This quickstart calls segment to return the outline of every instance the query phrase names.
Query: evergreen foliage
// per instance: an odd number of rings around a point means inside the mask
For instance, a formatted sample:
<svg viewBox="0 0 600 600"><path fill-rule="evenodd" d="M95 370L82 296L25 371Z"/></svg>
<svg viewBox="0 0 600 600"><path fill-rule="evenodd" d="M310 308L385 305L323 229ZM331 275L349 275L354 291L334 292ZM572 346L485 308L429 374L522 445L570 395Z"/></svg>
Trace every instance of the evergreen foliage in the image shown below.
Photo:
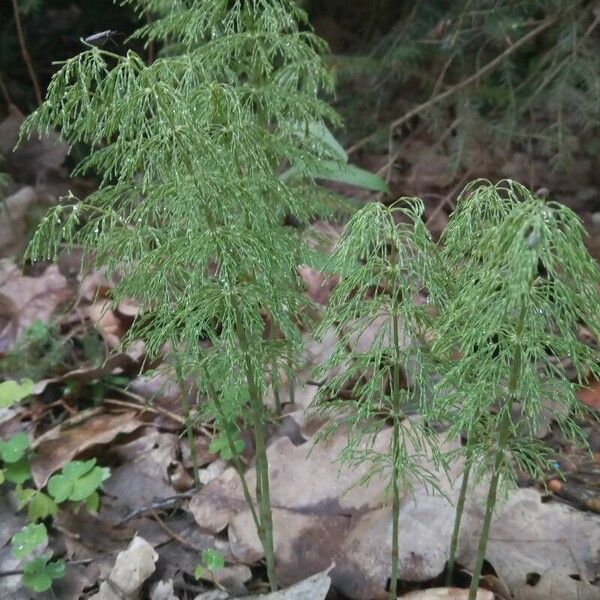
<svg viewBox="0 0 600 600"><path fill-rule="evenodd" d="M381 29L370 32L371 38L364 40L359 54L334 57L342 82L350 82L358 76L370 81L367 94L359 100L360 87L353 87L348 109L359 113L362 118L348 120L372 133L377 117L389 121L389 103L393 100L396 116L398 95L411 98L407 109L431 100L479 72L471 83L420 113L427 127L438 134L455 121L455 135L450 140L456 166L471 167L474 153L481 147L506 148L510 143L526 152L535 147L538 152L552 160L566 164L578 151L593 157L597 151L595 144L600 114L600 33L596 3L570 0L533 0L499 3L492 0L461 0L451 3L435 0L426 2L405 2L392 10L401 12L390 31L383 35ZM516 45L539 26L541 31L521 45ZM493 68L482 70L496 59ZM374 85L378 101L373 103Z"/></svg>
<svg viewBox="0 0 600 600"><path fill-rule="evenodd" d="M129 339L143 339L149 356L157 355L169 344L180 381L193 376L210 399L206 407L227 434L249 421L254 433L257 473L256 504L245 489L264 548L270 582L276 588L266 450L266 415L263 399L275 364L285 369L301 345L296 316L306 301L296 276L297 263L308 256L297 230L284 226L284 216L291 214L301 223L331 210L330 196L308 176L322 165L341 162L336 148L319 134L338 118L318 94L333 90L322 59L325 46L311 31L303 12L289 0L256 0L234 3L210 0L173 3L173 9L137 33L148 40L178 41L185 52L161 57L149 65L131 49L123 56L94 46L65 62L50 83L44 105L26 120L23 131L28 135L54 126L70 144L85 143L93 149L75 170L76 174L96 173L101 187L81 202L72 197L46 215L30 246L31 258L54 258L64 246L78 246L93 257L92 266L122 275L113 292L115 302L133 296L143 304L141 314L130 330ZM152 0L134 3L137 10L161 11L165 3ZM285 182L278 175L287 164L297 176ZM221 394L222 390L245 388L246 394ZM279 335L265 338L265 323ZM194 446L187 404L189 442ZM235 440L231 438L231 454L236 457Z"/></svg>
<svg viewBox="0 0 600 600"><path fill-rule="evenodd" d="M585 344L578 336L578 328L583 324L597 340L600 334L599 267L586 251L582 238L584 231L579 218L565 206L534 197L525 187L513 182L501 182L495 185L479 181L468 187L442 238L444 259L454 283L449 301L439 315L432 352L445 359L436 405L437 414L447 418L449 436L466 435L464 487L461 493L450 566L453 567L453 558L469 472L474 470L477 480L492 470L485 516L469 599L474 599L485 552L490 523L499 485L515 483L518 472L524 472L537 479L542 477L550 452L536 436L540 421L545 415L555 420L566 437L584 445L585 439L578 422L584 411L574 394L590 375L597 378L600 374L598 349ZM569 367L575 374L575 380L570 376Z"/></svg>
<svg viewBox="0 0 600 600"><path fill-rule="evenodd" d="M423 334L432 326L431 307L439 303L445 294L441 265L434 245L422 220L423 206L419 199L402 199L389 208L377 203L369 204L355 214L346 227L331 260L331 270L341 275L340 283L334 288L318 332L322 337L332 326L336 330L338 341L330 359L320 366L317 376L326 379L316 398L321 410L331 419L318 438L326 438L342 424L348 428L347 444L338 458L352 467L365 463L370 466L362 485L376 474L388 478L392 505L393 520L390 599L395 598L398 575L398 523L401 492L410 492L417 481L436 488L435 467L441 463L440 451L427 428L427 404L424 400L431 371L422 343ZM378 331L365 351L358 350L360 337L374 322ZM383 451L375 438L392 422L392 436ZM427 304L415 304L417 294L428 294ZM350 393L352 404L339 396L343 390ZM416 411L422 419L411 419L408 415ZM329 372L338 373L327 379Z"/></svg>

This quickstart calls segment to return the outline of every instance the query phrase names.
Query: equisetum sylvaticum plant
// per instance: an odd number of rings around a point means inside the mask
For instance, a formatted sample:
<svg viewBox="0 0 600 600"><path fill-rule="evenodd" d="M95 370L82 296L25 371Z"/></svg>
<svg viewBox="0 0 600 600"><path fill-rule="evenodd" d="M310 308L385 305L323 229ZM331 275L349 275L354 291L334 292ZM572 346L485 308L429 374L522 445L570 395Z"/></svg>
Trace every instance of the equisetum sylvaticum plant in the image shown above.
<svg viewBox="0 0 600 600"><path fill-rule="evenodd" d="M459 528L470 472L478 482L487 473L489 480L484 516L468 599L475 600L499 487L514 484L519 471L540 479L548 465L549 450L536 436L542 418L550 416L567 437L581 443L586 443L578 421L584 410L575 397L576 390L585 383L587 377L600 375L598 351L582 341L578 333L585 326L597 340L600 333L600 270L583 245L583 225L571 210L558 203L537 198L523 186L508 180L495 185L479 181L468 188L459 202L442 239L444 260L452 281L450 300L440 313L432 352L446 358L434 409L449 422L449 435L465 435L463 486L459 497L449 565L450 577L454 565Z"/></svg>
<svg viewBox="0 0 600 600"><path fill-rule="evenodd" d="M389 208L377 202L369 204L352 217L338 243L331 260L330 270L340 275L340 281L333 291L318 332L323 336L332 327L338 332L338 342L330 358L318 370L316 376L324 379L316 398L317 405L330 419L317 438L326 440L339 426L346 426L348 433L347 442L339 457L340 462L353 466L367 463L368 469L362 485L375 475L386 477L392 506L391 580L389 598L396 598L399 555L399 515L401 494L409 493L416 482L436 487L435 467L440 465L440 452L427 425L427 404L424 400L429 377L428 360L419 342L431 326L432 314L429 308L439 302L438 296L444 292L438 255L421 218L424 206L418 199L402 199ZM366 330L371 330L375 322L377 329L371 343L362 351L360 341ZM381 434L391 426L391 436L381 445ZM419 296L428 302L416 302Z"/></svg>
<svg viewBox="0 0 600 600"><path fill-rule="evenodd" d="M70 196L45 217L30 246L31 259L52 259L65 248L80 247L92 266L120 276L112 292L114 302L134 297L142 306L126 340L143 339L149 358L168 350L179 383L192 380L206 399L203 408L219 426L223 442L239 474L265 553L268 577L273 590L276 584L266 444L268 416L263 400L268 389L294 363L301 341L297 319L306 300L297 276L297 264L308 256L298 227L285 226L287 215L301 226L335 206L330 194L315 184L315 177L346 179L377 188L382 182L343 164L347 158L326 127L338 119L319 94L333 89L321 55L326 47L311 31L305 15L292 0L250 0L242 3L213 0L179 2L166 11L164 0L131 0L138 10L160 15L136 34L150 41L169 42L169 51L149 65L131 49L122 55L92 45L64 64L51 81L45 102L24 124L27 136L54 126L68 143L88 146L91 152L76 166L76 174L97 174L100 187L82 201ZM245 483L237 431L247 423L253 433L257 478L253 495ZM192 458L195 454L192 417L195 413L182 392L187 434Z"/></svg>

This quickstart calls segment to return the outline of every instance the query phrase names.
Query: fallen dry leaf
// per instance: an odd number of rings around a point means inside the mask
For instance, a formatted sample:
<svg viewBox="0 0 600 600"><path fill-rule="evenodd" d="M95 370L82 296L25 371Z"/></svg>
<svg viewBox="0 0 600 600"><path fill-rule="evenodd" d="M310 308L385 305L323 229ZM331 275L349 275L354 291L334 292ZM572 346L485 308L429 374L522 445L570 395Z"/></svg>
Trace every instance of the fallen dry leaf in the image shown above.
<svg viewBox="0 0 600 600"><path fill-rule="evenodd" d="M285 436L272 441L268 449L277 572L283 583L291 583L316 570L324 569L333 560L337 564L331 573L333 585L351 598L368 600L383 592L390 572L390 546L391 520L389 508L382 508L386 482L380 478L373 478L368 486L357 486L366 473L367 467L347 468L333 461L346 441L341 427L329 444L303 444L297 447ZM250 513L246 507L236 472L229 468L225 473L204 487L190 501L190 510L201 527L216 533L228 527L231 551L238 560L248 563L259 560L263 553ZM444 569L452 524L453 508L442 498L430 498L431 506L422 522L423 507L420 503L417 507L407 498L403 504L401 521L404 532L409 531L401 545L402 577L423 580L437 575ZM381 450L389 443L390 429L385 429L376 439L375 448ZM253 490L255 474L254 468L247 471L248 487Z"/></svg>
<svg viewBox="0 0 600 600"><path fill-rule="evenodd" d="M523 583L514 590L514 600L598 600L600 593L597 587L591 585L585 582L577 581L567 575L557 573L552 570L540 574L539 580L533 579L531 584L527 583Z"/></svg>
<svg viewBox="0 0 600 600"><path fill-rule="evenodd" d="M51 173L60 169L68 153L68 145L60 139L57 133L51 129L44 129L44 132L23 140L15 150L14 149L19 137L19 130L24 118L23 114L15 106L9 105L9 114L0 124L0 154L4 155L6 169L13 179L34 184L44 183Z"/></svg>
<svg viewBox="0 0 600 600"><path fill-rule="evenodd" d="M543 503L539 492L533 489L518 489L511 492L506 502L500 505L492 523L486 557L500 577L512 591L521 588L526 583L530 572L539 574L550 571L562 576L576 574L584 582L593 581L600 569L600 515L578 511L564 504L552 502ZM458 562L471 568L473 563L484 511L483 500L485 490L478 488L466 509L457 558Z"/></svg>
<svg viewBox="0 0 600 600"><path fill-rule="evenodd" d="M0 208L0 256L9 256L17 254L24 249L27 242L27 214L29 207L38 200L38 194L34 187L27 186L12 195L2 199L2 205Z"/></svg>
<svg viewBox="0 0 600 600"><path fill-rule="evenodd" d="M468 600L469 590L457 588L431 588L431 589L413 592L400 596L404 600ZM476 596L476 600L494 600L494 594L490 591L479 589Z"/></svg>
<svg viewBox="0 0 600 600"><path fill-rule="evenodd" d="M84 451L94 446L111 442L120 434L133 432L144 424L137 420L135 411L116 414L99 414L73 426L68 427L73 421L63 423L43 436L42 440L35 445L36 452L31 464L31 469L33 480L38 488L45 486L51 475L65 464Z"/></svg>
<svg viewBox="0 0 600 600"><path fill-rule="evenodd" d="M113 568L109 577L109 581L103 581L100 585L99 592L90 598L90 600L134 600L138 598L138 593L142 586L155 570L155 564L158 559L158 555L147 541L139 536L135 536L126 550L118 554Z"/></svg>
<svg viewBox="0 0 600 600"><path fill-rule="evenodd" d="M55 265L50 266L38 277L31 277L22 274L20 269L14 263L3 258L0 262L0 353L8 351L22 332L26 328L36 321L49 322L56 309L64 302L72 296L73 292L66 279Z"/></svg>
<svg viewBox="0 0 600 600"><path fill-rule="evenodd" d="M111 476L103 485L105 492L113 496L119 504L128 512L151 504L163 498L174 496L177 492L171 483L171 473L179 463L180 449L180 441L177 435L159 432L151 428L137 439L129 443L113 447L113 452L121 462L120 466L112 469Z"/></svg>
<svg viewBox="0 0 600 600"><path fill-rule="evenodd" d="M599 411L600 411L600 382L593 382L586 388L580 389L577 393L577 398L584 404Z"/></svg>

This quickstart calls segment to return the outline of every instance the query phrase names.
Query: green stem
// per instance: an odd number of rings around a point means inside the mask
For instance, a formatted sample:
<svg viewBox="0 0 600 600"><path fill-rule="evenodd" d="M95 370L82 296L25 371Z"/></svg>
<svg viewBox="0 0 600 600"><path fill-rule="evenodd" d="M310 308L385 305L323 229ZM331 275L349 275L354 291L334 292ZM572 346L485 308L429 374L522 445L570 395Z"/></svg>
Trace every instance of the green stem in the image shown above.
<svg viewBox="0 0 600 600"><path fill-rule="evenodd" d="M516 338L516 347L509 379L507 403L500 427L498 441L498 445L495 457L494 469L486 501L486 510L482 530L479 541L469 593L468 600L476 600L478 586L488 541L492 516L496 501L498 485L506 448L511 437L512 415L511 417L512 408L520 377L523 358L521 340L523 332L526 308L523 302L515 329Z"/></svg>
<svg viewBox="0 0 600 600"><path fill-rule="evenodd" d="M393 417L392 459L393 463L392 476L392 535L391 568L389 600L395 600L397 596L397 585L399 570L399 540L400 482L401 427L400 423L403 416L401 409L401 380L400 365L398 361L400 354L400 341L398 319L393 308L392 329L392 335L396 356L392 371L392 388L391 392Z"/></svg>
<svg viewBox="0 0 600 600"><path fill-rule="evenodd" d="M275 562L273 536L273 529L268 470L268 461L266 451L266 434L262 396L260 389L255 380L251 361L250 350L245 331L241 321L239 311L236 307L235 313L236 323L236 333L244 359L244 364L250 402L250 410L255 442L256 492L256 496L260 518L262 536L261 540L265 554L267 574L272 592L278 588L275 570Z"/></svg>
<svg viewBox="0 0 600 600"><path fill-rule="evenodd" d="M192 424L190 407L181 366L178 358L176 357L175 367L178 384L180 389L183 412L186 434L187 441L192 463L192 467L195 486L200 487L200 482L197 450L195 442L195 437Z"/></svg>
<svg viewBox="0 0 600 600"><path fill-rule="evenodd" d="M481 533L477 550L476 559L470 586L468 600L476 600L478 587L486 551L492 517L497 497L497 491L502 463L504 454L502 449L497 449L494 467L494 472L490 484L486 501L486 509Z"/></svg>
<svg viewBox="0 0 600 600"><path fill-rule="evenodd" d="M232 455L231 461L240 479L244 496L252 515L253 520L260 538L262 539L262 527L251 495L246 481L243 463L237 453L231 431L226 425L225 413L218 393L214 387L207 371L205 367L202 367L202 372L205 379L208 394L216 409L223 423L222 433L224 433L230 451Z"/></svg>
<svg viewBox="0 0 600 600"><path fill-rule="evenodd" d="M461 522L464 509L469 478L472 464L470 456L468 452L464 467L463 476L460 491L457 503L454 525L450 546L448 564L447 568L446 583L447 588L451 586L454 574L456 559L456 555L458 544Z"/></svg>

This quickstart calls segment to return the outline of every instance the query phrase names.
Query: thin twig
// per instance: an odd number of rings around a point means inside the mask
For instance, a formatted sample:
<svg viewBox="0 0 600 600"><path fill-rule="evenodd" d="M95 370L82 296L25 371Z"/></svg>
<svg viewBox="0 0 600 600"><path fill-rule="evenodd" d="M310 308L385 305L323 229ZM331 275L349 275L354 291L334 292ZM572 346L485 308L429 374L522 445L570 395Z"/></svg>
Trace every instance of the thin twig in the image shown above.
<svg viewBox="0 0 600 600"><path fill-rule="evenodd" d="M18 7L17 0L12 0L12 5L15 22L15 25L20 46L22 56L27 68L30 78L32 82L38 106L42 104L42 96L38 80L27 47L22 26Z"/></svg>
<svg viewBox="0 0 600 600"><path fill-rule="evenodd" d="M158 525L164 531L176 541L182 545L196 552L201 553L203 549L188 541L176 532L166 525L166 524L160 517L156 511L152 509L148 511Z"/></svg>
<svg viewBox="0 0 600 600"><path fill-rule="evenodd" d="M165 509L166 508L171 508L179 502L192 496L197 491L194 489L176 495L161 499L149 505L135 509L114 525L117 526L121 526L137 517L142 515L148 512Z"/></svg>
<svg viewBox="0 0 600 600"><path fill-rule="evenodd" d="M0 91L7 105L8 110L9 109L16 106L12 100L5 82L0 72Z"/></svg>
<svg viewBox="0 0 600 600"><path fill-rule="evenodd" d="M450 203L452 199L457 192L472 175L472 169L466 171L458 182L447 195L446 195L427 219L425 223L426 226L430 224L443 209L446 205Z"/></svg>
<svg viewBox="0 0 600 600"><path fill-rule="evenodd" d="M185 420L178 415L160 407L154 407L146 404L142 405L133 402L129 402L117 399L105 398L102 402L109 404L136 409L142 412L149 412L164 415L181 425L185 425Z"/></svg>
<svg viewBox="0 0 600 600"><path fill-rule="evenodd" d="M390 130L395 130L403 124L419 114L474 83L497 68L507 57L519 48L536 37L556 22L561 14L557 14L545 20L539 25L521 38L473 74L447 89L443 92L418 105L393 121L389 126ZM347 150L347 154L351 154L361 148L373 138L377 133L377 131L362 139Z"/></svg>

